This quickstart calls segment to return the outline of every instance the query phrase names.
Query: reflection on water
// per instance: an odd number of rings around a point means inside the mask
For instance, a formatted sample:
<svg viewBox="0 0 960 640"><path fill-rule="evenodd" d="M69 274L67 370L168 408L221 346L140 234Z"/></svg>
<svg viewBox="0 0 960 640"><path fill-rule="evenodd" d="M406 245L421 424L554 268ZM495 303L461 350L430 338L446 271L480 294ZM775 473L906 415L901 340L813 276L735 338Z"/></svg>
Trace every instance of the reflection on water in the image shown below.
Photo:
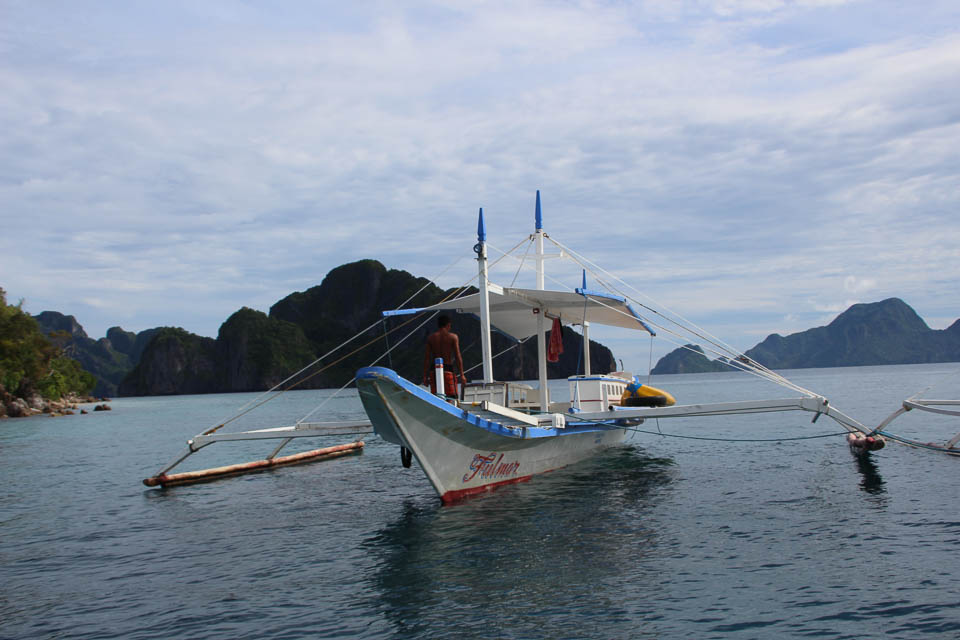
<svg viewBox="0 0 960 640"><path fill-rule="evenodd" d="M450 507L406 500L401 516L364 542L369 551L381 558L378 571L370 577L382 611L401 635L415 636L429 629L432 634L449 621L445 614L455 608L460 619L471 619L494 634L524 630L528 634L538 635L536 613L552 612L551 621L556 625L558 607L569 613L570 628L553 632L576 635L576 616L601 607L608 622L627 615L622 593L605 587L626 571L636 578L636 560L655 552L659 537L644 518L670 486L672 460L647 458L634 447L616 447L604 455L555 473L535 478L533 482L509 486ZM495 595L498 615L491 618L491 602L477 602L477 593Z"/></svg>
<svg viewBox="0 0 960 640"><path fill-rule="evenodd" d="M856 459L857 468L862 477L860 488L867 493L875 495L884 494L886 491L883 480L878 470L877 466L872 459L871 452L854 452L852 456Z"/></svg>

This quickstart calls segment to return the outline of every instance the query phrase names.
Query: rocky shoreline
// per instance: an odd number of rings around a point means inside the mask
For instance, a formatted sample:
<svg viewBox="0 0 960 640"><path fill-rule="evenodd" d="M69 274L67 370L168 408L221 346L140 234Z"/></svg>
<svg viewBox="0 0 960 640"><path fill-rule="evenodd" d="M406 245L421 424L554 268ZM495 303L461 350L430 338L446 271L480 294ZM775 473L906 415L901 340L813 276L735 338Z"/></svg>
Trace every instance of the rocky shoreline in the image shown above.
<svg viewBox="0 0 960 640"><path fill-rule="evenodd" d="M110 410L109 399L86 396L69 395L59 400L47 400L38 395L34 395L29 398L19 398L7 392L0 392L0 419L9 418L27 417L44 414L54 417L77 414L86 414L90 411L97 411Z"/></svg>

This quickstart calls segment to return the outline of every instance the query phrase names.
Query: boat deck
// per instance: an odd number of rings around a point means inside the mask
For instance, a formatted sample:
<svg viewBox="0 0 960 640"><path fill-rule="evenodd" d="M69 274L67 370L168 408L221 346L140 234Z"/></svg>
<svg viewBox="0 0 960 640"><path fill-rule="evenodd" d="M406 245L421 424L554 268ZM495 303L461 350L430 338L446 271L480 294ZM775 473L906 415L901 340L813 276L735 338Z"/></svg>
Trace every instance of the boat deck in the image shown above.
<svg viewBox="0 0 960 640"><path fill-rule="evenodd" d="M517 420L513 420L508 417L496 412L480 408L475 406L463 409L468 415L487 422L495 424L507 429L515 429L522 432L523 428L532 426L530 424Z"/></svg>
<svg viewBox="0 0 960 640"><path fill-rule="evenodd" d="M572 416L567 416L558 413L544 414L528 414L495 405L491 406L485 403L484 406L476 405L461 406L464 420L474 425L510 437L525 439L570 435L585 432L592 432L623 428L627 425L620 420L615 421L601 420L571 420Z"/></svg>

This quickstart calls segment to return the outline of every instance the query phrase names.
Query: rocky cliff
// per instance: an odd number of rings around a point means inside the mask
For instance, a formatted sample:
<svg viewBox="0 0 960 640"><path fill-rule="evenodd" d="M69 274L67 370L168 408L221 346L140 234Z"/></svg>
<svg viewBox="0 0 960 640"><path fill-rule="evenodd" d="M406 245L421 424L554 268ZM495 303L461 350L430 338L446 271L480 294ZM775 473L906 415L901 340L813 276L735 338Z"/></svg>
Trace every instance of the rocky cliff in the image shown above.
<svg viewBox="0 0 960 640"><path fill-rule="evenodd" d="M722 360L712 360L708 359L699 345L688 344L681 348L675 349L659 360L652 370L652 375L664 374L699 373L729 371L734 370Z"/></svg>
<svg viewBox="0 0 960 640"><path fill-rule="evenodd" d="M932 330L909 305L896 297L877 302L852 305L828 325L785 336L772 334L759 344L745 352L746 356L771 369L780 369L944 362L960 362L960 319L945 330ZM730 370L722 361L709 361L702 355L702 363L696 356L677 349L660 360L653 373L683 373L705 364L716 368L712 370ZM695 362L693 367L681 364Z"/></svg>
<svg viewBox="0 0 960 640"><path fill-rule="evenodd" d="M106 338L95 340L89 337L74 316L52 311L44 311L34 317L43 332L58 346L63 349L65 355L78 361L85 370L95 375L97 383L92 392L97 397L117 395L118 386L139 359L143 349L157 330L153 329L134 334L115 327L109 330Z"/></svg>
<svg viewBox="0 0 960 640"><path fill-rule="evenodd" d="M368 332L355 344L370 345L342 362L335 364L318 376L326 386L338 386L351 378L358 368L375 363L395 369L403 376L415 381L421 381L426 337L437 328L435 322L424 323L424 317L404 316L383 320L381 311L398 308L423 288L405 307L417 308L430 305L452 296L456 290L443 291L422 278L416 278L405 271L387 269L376 260L364 260L339 267L331 271L319 286L289 295L270 308L270 316L298 324L321 356L365 328ZM491 343L494 354L505 353L494 360L494 378L502 380L528 380L537 378L536 345L534 339L520 345L494 332ZM481 361L480 322L474 315L452 313L453 330L460 337L461 351L467 368ZM568 328L564 328L564 350L559 362L548 364L548 376L555 379L572 375L576 369L582 337ZM614 357L608 348L591 340L591 367L594 372L606 372L615 369ZM467 377L480 377L480 369L474 369ZM397 342L412 330L412 334L401 345ZM383 360L376 359L388 349L392 350Z"/></svg>
<svg viewBox="0 0 960 640"><path fill-rule="evenodd" d="M159 328L149 329L136 333L125 331L119 327L111 327L107 332L106 337L113 349L128 356L131 362L135 364L140 360L143 352L156 333L161 329Z"/></svg>
<svg viewBox="0 0 960 640"><path fill-rule="evenodd" d="M778 369L942 362L960 361L960 333L955 322L948 330L931 330L909 305L896 297L874 303L853 305L825 327L818 327L784 337L775 333L747 352L747 356L770 368Z"/></svg>
<svg viewBox="0 0 960 640"><path fill-rule="evenodd" d="M295 324L267 316L261 312L246 307L234 313L221 327L216 342L216 354L215 359L218 382L221 388L233 391L253 391L271 388L284 381L287 377L308 365L315 359L313 347L304 335L302 329Z"/></svg>
<svg viewBox="0 0 960 640"><path fill-rule="evenodd" d="M376 260L363 260L334 268L319 285L287 296L272 306L268 315L245 307L231 316L222 326L216 339L202 338L178 329L159 329L134 369L119 387L118 395L146 395L263 390L270 388L318 357L322 357L365 329L361 337L323 361L304 376L300 388L338 387L349 381L360 367L376 364L393 368L402 375L419 383L422 377L424 343L428 334L437 328L435 322L424 323L425 317L406 316L384 320L380 312L387 309L428 306L452 294L404 271L388 269ZM494 354L507 351L494 361L494 377L503 380L532 379L537 377L535 340L519 345L496 333L492 338ZM460 337L462 355L467 367L480 362L479 321L472 315L451 314L455 331ZM559 362L547 365L550 378L570 376L578 367L582 337L567 327L563 330L564 350ZM591 368L597 373L615 369L613 354L604 346L591 341ZM480 369L474 369L467 377L480 377ZM129 334L120 339L129 344Z"/></svg>
<svg viewBox="0 0 960 640"><path fill-rule="evenodd" d="M216 377L216 340L190 333L181 328L166 327L158 329L144 352L140 363L130 372L119 386L117 395L166 395L207 393L217 390L218 384Z"/></svg>

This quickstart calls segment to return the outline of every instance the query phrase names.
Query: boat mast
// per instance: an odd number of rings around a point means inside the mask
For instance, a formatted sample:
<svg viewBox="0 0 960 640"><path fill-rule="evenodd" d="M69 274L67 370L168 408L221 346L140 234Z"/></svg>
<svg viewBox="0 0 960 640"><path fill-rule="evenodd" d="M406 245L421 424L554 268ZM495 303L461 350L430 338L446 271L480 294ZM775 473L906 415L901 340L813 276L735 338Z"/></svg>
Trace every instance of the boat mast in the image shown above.
<svg viewBox="0 0 960 640"><path fill-rule="evenodd" d="M482 208L480 207L478 225L478 242L473 249L477 254L479 277L478 285L480 296L481 344L482 354L483 383L493 383L492 353L490 331L490 317L487 256L485 241L486 234Z"/></svg>
<svg viewBox="0 0 960 640"><path fill-rule="evenodd" d="M549 412L549 396L547 372L546 323L544 311L541 307L538 311L537 325L538 365L538 372L540 395L541 411ZM544 235L542 225L542 218L540 193L537 189L536 196L535 220L536 266L536 290L543 290L545 282L544 267L545 256L544 251Z"/></svg>

